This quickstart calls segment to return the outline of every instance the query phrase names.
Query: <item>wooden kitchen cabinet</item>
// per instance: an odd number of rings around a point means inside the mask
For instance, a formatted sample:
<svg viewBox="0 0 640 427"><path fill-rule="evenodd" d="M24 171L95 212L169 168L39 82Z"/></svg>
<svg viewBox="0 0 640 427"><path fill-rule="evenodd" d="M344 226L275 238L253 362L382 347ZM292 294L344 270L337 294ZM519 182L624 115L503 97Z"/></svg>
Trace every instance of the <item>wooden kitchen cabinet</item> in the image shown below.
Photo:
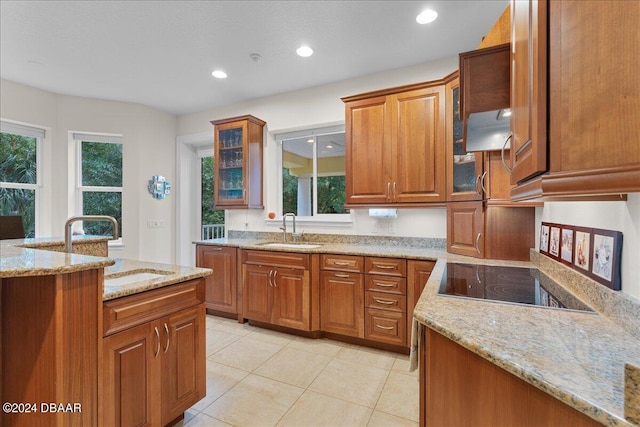
<svg viewBox="0 0 640 427"><path fill-rule="evenodd" d="M312 328L311 314L313 309L311 299L310 260L309 255L296 253L257 251L243 251L243 317L247 319L310 332Z"/></svg>
<svg viewBox="0 0 640 427"><path fill-rule="evenodd" d="M459 201L482 200L484 196L482 191L486 175L483 175L483 152L467 152L465 148L463 124L461 109L461 96L458 72L455 72L445 78L447 82L445 87L446 107L446 149L447 183L447 201Z"/></svg>
<svg viewBox="0 0 640 427"><path fill-rule="evenodd" d="M491 206L479 201L480 202L455 202L447 205L447 252L480 258L510 260L529 260L529 249L535 247L535 209L531 207L517 207Z"/></svg>
<svg viewBox="0 0 640 427"><path fill-rule="evenodd" d="M221 312L234 314L238 314L237 263L237 248L232 247L205 245L196 245L196 267L211 268L215 273L204 278L206 285L206 308L212 312Z"/></svg>
<svg viewBox="0 0 640 427"><path fill-rule="evenodd" d="M514 93L513 115L515 147L511 154L514 170L511 182L519 184L512 192L512 200L523 200L542 197L550 199L556 198L587 199L640 191L640 146L637 142L640 92L640 84L636 75L637 59L640 55L640 3L624 1L594 2L565 1L552 2L540 1L512 1L514 43L513 64L515 71L512 82ZM532 86L526 86L523 82L531 83L526 76L533 77ZM548 87L548 98L544 97L546 83ZM531 129L530 135L520 129ZM548 131L548 141L543 137Z"/></svg>
<svg viewBox="0 0 640 427"><path fill-rule="evenodd" d="M320 256L320 326L322 331L360 338L364 338L364 286L363 275L364 261L362 256L356 256L324 254Z"/></svg>
<svg viewBox="0 0 640 427"><path fill-rule="evenodd" d="M407 259L372 257L365 257L365 339L402 346L407 346L407 304L406 300L407 288Z"/></svg>
<svg viewBox="0 0 640 427"><path fill-rule="evenodd" d="M105 335L102 348L103 360L102 366L103 380L103 425L165 425L177 418L186 410L205 396L205 328L204 283L199 280L162 288L104 302L104 325Z"/></svg>
<svg viewBox="0 0 640 427"><path fill-rule="evenodd" d="M435 261L409 260L407 262L407 334L407 345L410 345L410 331L412 330L413 312L418 301L435 265Z"/></svg>
<svg viewBox="0 0 640 427"><path fill-rule="evenodd" d="M511 133L511 158L512 166L511 183L515 184L523 180L547 171L547 55L546 51L547 35L547 0L512 0L511 7L512 41L511 46Z"/></svg>
<svg viewBox="0 0 640 427"><path fill-rule="evenodd" d="M420 426L539 426L593 427L602 425L555 398L431 329L422 326L419 355L420 377Z"/></svg>
<svg viewBox="0 0 640 427"><path fill-rule="evenodd" d="M428 203L445 201L445 157L444 136L445 132L444 89L443 80L420 84L412 85L343 98L346 110L346 206L421 206Z"/></svg>
<svg viewBox="0 0 640 427"><path fill-rule="evenodd" d="M223 209L240 208L263 208L262 186L263 160L263 142L265 122L253 116L248 115L226 119L211 121L214 126L215 187L214 194L214 207Z"/></svg>

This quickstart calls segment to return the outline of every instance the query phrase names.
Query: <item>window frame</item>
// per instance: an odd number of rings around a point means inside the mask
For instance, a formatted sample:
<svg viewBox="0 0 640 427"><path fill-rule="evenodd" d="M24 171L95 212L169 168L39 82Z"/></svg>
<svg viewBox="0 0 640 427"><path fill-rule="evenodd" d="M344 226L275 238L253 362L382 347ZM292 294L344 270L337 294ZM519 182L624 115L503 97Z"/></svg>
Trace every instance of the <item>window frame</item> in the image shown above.
<svg viewBox="0 0 640 427"><path fill-rule="evenodd" d="M123 213L120 226L123 230L122 233L118 233L118 240L108 240L109 247L120 246L124 246L124 240L122 234L124 234L124 195L123 186L88 186L82 185L82 142L89 142L117 144L123 145L122 139L122 135L115 134L95 133L86 133L72 132L71 137L75 144L76 157L76 166L75 170L76 180L76 185L75 210L79 215L83 215L83 199L84 193L102 193L117 192L121 193L121 204L120 208ZM123 185L124 183L124 145L123 147L123 159L122 163ZM73 224L81 223L80 221Z"/></svg>
<svg viewBox="0 0 640 427"><path fill-rule="evenodd" d="M34 191L34 238L40 237L44 228L43 223L43 190L44 192L43 180L44 168L43 145L47 135L45 128L37 126L15 122L3 119L0 119L0 132L32 138L36 139L36 182L31 184L8 182L0 181L0 188L13 189L25 189Z"/></svg>
<svg viewBox="0 0 640 427"><path fill-rule="evenodd" d="M321 126L305 130L287 131L281 131L273 135L277 146L277 160L276 165L278 173L278 209L276 210L278 217L276 221L282 221L283 209L283 142L287 140L295 139L304 137L313 138L313 164L312 169L313 173L312 180L313 184L312 191L312 216L296 216L297 221L303 223L332 224L351 224L352 220L353 208L347 213L338 214L318 213L317 208L318 159L317 140L318 136L340 133L345 133L345 124L336 124L338 125Z"/></svg>

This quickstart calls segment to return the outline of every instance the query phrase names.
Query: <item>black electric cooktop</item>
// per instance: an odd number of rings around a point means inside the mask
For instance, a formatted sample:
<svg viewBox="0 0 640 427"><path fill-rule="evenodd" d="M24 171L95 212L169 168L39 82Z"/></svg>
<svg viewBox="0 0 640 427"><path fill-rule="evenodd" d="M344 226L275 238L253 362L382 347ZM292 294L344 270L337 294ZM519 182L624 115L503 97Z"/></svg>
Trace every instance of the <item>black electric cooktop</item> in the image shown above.
<svg viewBox="0 0 640 427"><path fill-rule="evenodd" d="M593 312L593 310L543 273L534 268L496 266L454 263L447 263L446 269L442 279L438 294L514 303Z"/></svg>

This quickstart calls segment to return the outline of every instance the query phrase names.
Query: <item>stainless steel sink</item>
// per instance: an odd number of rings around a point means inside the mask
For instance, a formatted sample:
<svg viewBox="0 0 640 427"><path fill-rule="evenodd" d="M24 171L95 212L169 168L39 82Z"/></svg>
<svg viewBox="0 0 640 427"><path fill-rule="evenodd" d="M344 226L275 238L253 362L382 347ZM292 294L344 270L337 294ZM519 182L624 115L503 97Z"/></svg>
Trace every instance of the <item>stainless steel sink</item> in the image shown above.
<svg viewBox="0 0 640 427"><path fill-rule="evenodd" d="M103 281L104 287L120 287L151 280L163 277L174 273L171 271L145 270L133 270L128 272L115 273L105 276Z"/></svg>
<svg viewBox="0 0 640 427"><path fill-rule="evenodd" d="M321 244L311 243L284 243L272 242L268 243L260 244L260 246L270 247L279 248L277 247L284 248L308 249L318 248L322 246Z"/></svg>

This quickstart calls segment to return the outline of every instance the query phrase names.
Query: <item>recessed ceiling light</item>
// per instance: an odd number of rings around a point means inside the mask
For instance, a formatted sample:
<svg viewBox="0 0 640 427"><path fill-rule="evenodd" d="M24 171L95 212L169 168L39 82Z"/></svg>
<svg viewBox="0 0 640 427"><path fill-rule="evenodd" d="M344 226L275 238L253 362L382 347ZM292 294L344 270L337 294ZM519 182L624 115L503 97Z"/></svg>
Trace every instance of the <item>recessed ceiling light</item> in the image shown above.
<svg viewBox="0 0 640 427"><path fill-rule="evenodd" d="M313 140L315 139L311 138L307 140L307 143L312 143L315 141Z"/></svg>
<svg viewBox="0 0 640 427"><path fill-rule="evenodd" d="M334 147L331 145L326 145L327 150L328 149L332 149Z"/></svg>
<svg viewBox="0 0 640 427"><path fill-rule="evenodd" d="M220 70L216 70L212 72L212 76L216 78L221 79L227 78L227 74L224 71Z"/></svg>
<svg viewBox="0 0 640 427"><path fill-rule="evenodd" d="M438 13L435 11L431 9L427 9L423 11L416 17L416 22L420 24L427 24L432 22L436 20Z"/></svg>
<svg viewBox="0 0 640 427"><path fill-rule="evenodd" d="M313 53L313 49L308 46L304 45L300 47L296 50L296 52L297 54L302 57L308 57L312 55Z"/></svg>

